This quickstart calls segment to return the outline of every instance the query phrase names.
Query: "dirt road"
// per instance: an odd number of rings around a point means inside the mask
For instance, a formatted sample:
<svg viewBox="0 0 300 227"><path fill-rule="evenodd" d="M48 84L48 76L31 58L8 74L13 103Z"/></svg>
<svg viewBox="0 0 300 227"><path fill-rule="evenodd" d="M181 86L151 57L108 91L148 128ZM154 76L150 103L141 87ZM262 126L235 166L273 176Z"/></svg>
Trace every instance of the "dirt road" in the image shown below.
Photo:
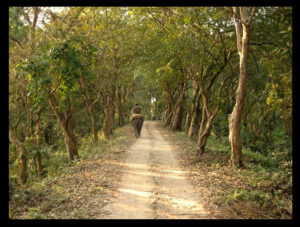
<svg viewBox="0 0 300 227"><path fill-rule="evenodd" d="M181 169L177 160L176 152L163 137L157 127L158 122L150 121L145 121L143 127L140 138L130 147L123 174L121 179L120 186L111 200L105 207L103 207L105 215L98 218L105 219L203 219L207 219L211 218L208 211L204 209L197 194L189 182L187 173Z"/></svg>

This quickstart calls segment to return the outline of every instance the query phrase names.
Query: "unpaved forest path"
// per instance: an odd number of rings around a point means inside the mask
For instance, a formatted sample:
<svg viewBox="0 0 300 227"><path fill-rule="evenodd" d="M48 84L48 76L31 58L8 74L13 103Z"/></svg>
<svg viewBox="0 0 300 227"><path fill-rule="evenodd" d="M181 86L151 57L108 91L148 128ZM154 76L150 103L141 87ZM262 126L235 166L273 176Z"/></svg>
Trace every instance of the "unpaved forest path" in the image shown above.
<svg viewBox="0 0 300 227"><path fill-rule="evenodd" d="M126 163L120 183L120 186L108 204L102 208L104 212L102 212L101 219L195 219L207 219L212 218L207 210L204 209L196 192L193 187L189 182L188 176L188 172L182 170L177 159L176 152L163 137L158 127L159 122L151 121L145 121L142 129L141 136L128 150L128 155L126 159Z"/></svg>

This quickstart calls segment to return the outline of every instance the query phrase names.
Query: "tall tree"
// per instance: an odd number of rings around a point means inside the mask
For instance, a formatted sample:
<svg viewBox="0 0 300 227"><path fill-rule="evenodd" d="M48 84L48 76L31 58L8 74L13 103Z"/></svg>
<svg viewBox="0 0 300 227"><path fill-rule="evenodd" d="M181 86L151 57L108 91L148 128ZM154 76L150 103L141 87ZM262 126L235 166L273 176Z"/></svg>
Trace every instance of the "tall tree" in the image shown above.
<svg viewBox="0 0 300 227"><path fill-rule="evenodd" d="M235 168L242 167L242 145L240 133L240 128L245 98L246 87L247 73L247 68L248 52L250 36L250 27L255 11L255 7L251 8L247 7L239 7L239 11L237 7L233 7L233 16L235 24L237 41L237 49L239 54L240 60L240 71L239 82L237 91L236 102L234 108L232 112L228 117L229 125L229 141L231 145L232 152L230 161L230 165Z"/></svg>

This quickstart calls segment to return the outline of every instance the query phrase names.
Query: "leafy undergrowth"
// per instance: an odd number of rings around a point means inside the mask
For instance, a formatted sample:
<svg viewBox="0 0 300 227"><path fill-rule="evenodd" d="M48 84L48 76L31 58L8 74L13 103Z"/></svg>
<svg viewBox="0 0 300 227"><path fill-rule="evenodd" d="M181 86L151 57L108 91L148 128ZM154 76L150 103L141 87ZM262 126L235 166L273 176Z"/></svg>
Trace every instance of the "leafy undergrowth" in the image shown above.
<svg viewBox="0 0 300 227"><path fill-rule="evenodd" d="M92 219L101 216L101 209L108 201L117 187L123 166L122 163L127 155L125 148L129 146L133 142L130 125L115 130L113 137L108 141L103 140L101 136L99 142L95 145L90 138L82 139L79 148L80 160L64 165L62 169L50 175L39 182L30 184L25 187L23 186L15 187L10 196L9 207L9 219L52 219Z"/></svg>
<svg viewBox="0 0 300 227"><path fill-rule="evenodd" d="M197 145L196 141L191 141L184 132L171 133L161 127L165 138L177 148L180 162L183 168L188 168L190 171L192 182L201 197L204 201L206 208L211 211L216 218L227 219L288 219L292 218L292 162L280 161L247 150L243 150L243 159L244 167L236 170L231 169L228 165L230 157L230 145L224 140L218 140L212 137L209 140L206 148L206 152L201 155L197 154Z"/></svg>

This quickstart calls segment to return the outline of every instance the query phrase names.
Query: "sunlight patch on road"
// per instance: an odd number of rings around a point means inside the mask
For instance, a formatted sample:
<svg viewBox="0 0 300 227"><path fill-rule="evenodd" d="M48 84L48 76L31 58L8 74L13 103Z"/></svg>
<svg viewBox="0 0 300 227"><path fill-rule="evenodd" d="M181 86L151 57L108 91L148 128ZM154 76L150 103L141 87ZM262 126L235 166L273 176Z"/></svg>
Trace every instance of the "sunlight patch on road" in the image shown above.
<svg viewBox="0 0 300 227"><path fill-rule="evenodd" d="M130 189L126 189L123 188L119 189L119 191L135 195L139 196L146 197L150 196L152 193L143 191L139 191Z"/></svg>
<svg viewBox="0 0 300 227"><path fill-rule="evenodd" d="M179 207L189 208L190 209L203 210L203 209L202 205L195 202L195 201L184 199L174 198L170 198L170 201L174 203Z"/></svg>

